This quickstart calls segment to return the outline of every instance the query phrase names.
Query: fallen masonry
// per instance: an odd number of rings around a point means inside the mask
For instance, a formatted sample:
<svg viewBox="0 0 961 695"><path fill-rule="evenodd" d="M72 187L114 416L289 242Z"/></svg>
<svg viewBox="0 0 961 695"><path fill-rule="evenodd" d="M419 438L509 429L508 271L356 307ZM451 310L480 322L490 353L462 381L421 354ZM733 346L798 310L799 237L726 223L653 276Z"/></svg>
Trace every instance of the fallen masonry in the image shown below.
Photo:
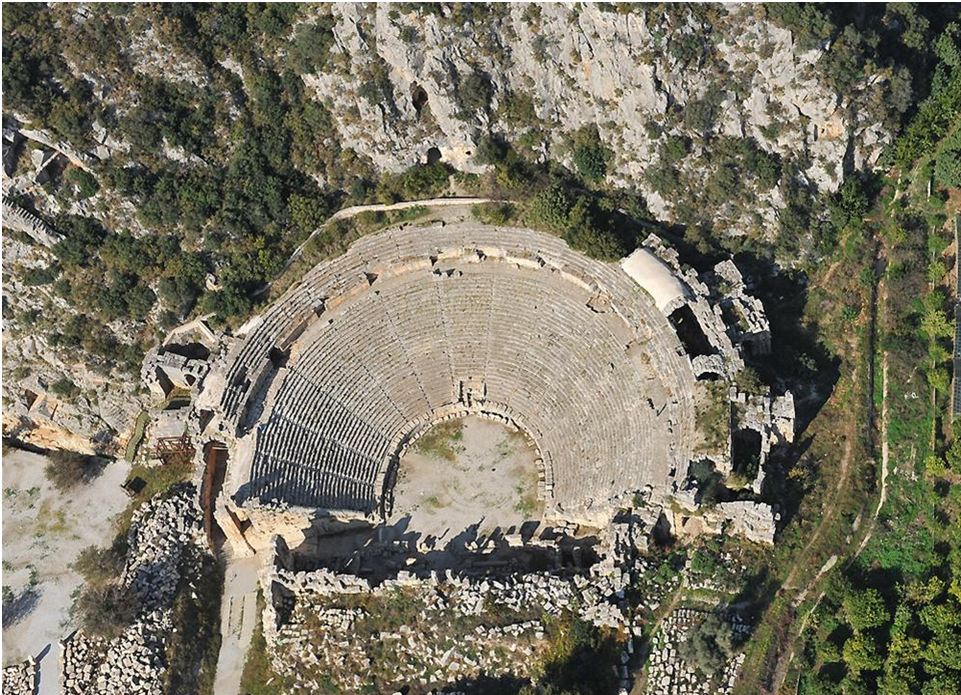
<svg viewBox="0 0 961 695"><path fill-rule="evenodd" d="M2 674L2 695L36 695L38 683L37 674L37 666L34 660L30 659L3 667Z"/></svg>
<svg viewBox="0 0 961 695"><path fill-rule="evenodd" d="M732 692L736 677L744 658L743 653L736 654L729 659L720 673L708 678L696 666L685 661L679 654L679 645L689 638L693 629L708 616L711 612L690 608L680 608L675 610L663 620L653 639L647 670L647 692L651 695L727 695ZM751 630L736 614L725 616L735 640L744 638Z"/></svg>
<svg viewBox="0 0 961 695"><path fill-rule="evenodd" d="M168 494L149 501L134 513L128 538L128 554L119 584L135 594L138 606L136 618L117 638L110 640L88 637L79 630L62 641L61 677L65 695L123 695L137 693L160 695L164 692L165 656L173 626L171 606L183 572L192 572L189 556L207 552L194 485L185 484L175 488Z"/></svg>
<svg viewBox="0 0 961 695"><path fill-rule="evenodd" d="M379 583L358 575L324 568L298 572L285 566L298 564L280 537L275 537L274 561L260 578L268 599L262 620L272 666L291 692L315 692L324 683L349 691L373 686L387 692L407 686L418 692L486 678L537 679L550 648L552 635L564 621L581 621L600 629L621 652L618 680L622 691L631 687L626 665L634 651L634 636L641 628L634 625L633 608L626 598L626 590L647 567L634 540L640 519L632 517L611 525L615 531L604 536L601 560L587 567L562 566L553 570L491 574L480 557L463 556L460 570L429 570L416 564Z"/></svg>

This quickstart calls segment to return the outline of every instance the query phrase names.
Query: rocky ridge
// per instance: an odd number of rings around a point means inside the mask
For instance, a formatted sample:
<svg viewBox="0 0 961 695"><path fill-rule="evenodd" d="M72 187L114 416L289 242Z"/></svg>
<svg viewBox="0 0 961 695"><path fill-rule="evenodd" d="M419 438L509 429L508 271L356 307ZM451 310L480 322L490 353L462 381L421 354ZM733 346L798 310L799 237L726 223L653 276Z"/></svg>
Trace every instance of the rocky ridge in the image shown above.
<svg viewBox="0 0 961 695"><path fill-rule="evenodd" d="M654 213L671 221L674 202L655 191L644 175L659 159L659 144L670 134L694 135L694 153L685 167L697 177L706 175L697 159L701 134L754 138L766 152L808 159L802 175L822 190L835 191L848 169L873 166L890 138L882 111L863 107L882 98L889 86L886 74L867 74L852 92L840 95L815 68L828 48L826 44L802 51L791 32L765 19L759 7L728 5L705 18L687 10L660 15L643 11L617 12L600 5L504 6L482 17L465 19L448 8L433 13L385 6L339 5L332 8L336 21L330 69L303 78L336 119L343 146L368 156L378 168L397 171L426 159L428 148L438 148L444 160L467 172L481 169L472 157L487 131L502 133L513 143L534 137L541 155L565 159L563 144L570 133L594 124L614 154L612 179L639 187ZM490 107L472 110L464 102L467 77L480 72L490 82ZM682 123L684 110L709 101L715 116L703 134ZM392 102L365 100L365 86L385 72L389 79ZM768 221L783 203L776 190L756 202ZM525 104L523 116L516 113L518 100Z"/></svg>

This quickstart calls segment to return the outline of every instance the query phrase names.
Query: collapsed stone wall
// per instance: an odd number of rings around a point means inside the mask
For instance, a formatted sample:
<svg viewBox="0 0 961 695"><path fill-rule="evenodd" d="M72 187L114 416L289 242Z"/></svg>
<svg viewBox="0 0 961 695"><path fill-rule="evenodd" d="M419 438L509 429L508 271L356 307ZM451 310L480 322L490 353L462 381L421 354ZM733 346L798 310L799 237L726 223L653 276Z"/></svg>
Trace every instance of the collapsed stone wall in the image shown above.
<svg viewBox="0 0 961 695"><path fill-rule="evenodd" d="M38 683L37 674L37 664L32 658L22 662L2 667L2 695L36 695Z"/></svg>
<svg viewBox="0 0 961 695"><path fill-rule="evenodd" d="M194 486L186 484L177 487L167 496L155 498L142 506L134 515L128 537L129 548L125 565L119 580L121 585L133 593L138 603L137 617L117 638L110 640L89 637L78 631L62 642L64 655L61 661L61 677L66 695L129 695L135 693L162 695L166 669L165 654L173 627L172 608L176 591L184 574L192 572L191 558L207 551Z"/></svg>
<svg viewBox="0 0 961 695"><path fill-rule="evenodd" d="M434 688L483 676L532 679L547 648L551 622L567 615L618 635L622 655L618 669L622 692L630 687L627 665L634 652L634 637L643 633L625 591L650 566L637 552L646 545L645 521L630 515L613 522L602 535L604 558L587 568L493 574L474 565L480 557L464 557L459 571L403 570L378 583L354 574L324 568L304 573L286 569L291 557L280 537L275 539L275 562L265 568L261 578L268 600L262 618L273 670L297 689L318 689L321 674L348 691L369 683L387 649L392 681L376 683L379 687L399 689L405 685ZM390 613L403 611L403 625L391 627ZM371 649L374 642L381 645L373 657Z"/></svg>

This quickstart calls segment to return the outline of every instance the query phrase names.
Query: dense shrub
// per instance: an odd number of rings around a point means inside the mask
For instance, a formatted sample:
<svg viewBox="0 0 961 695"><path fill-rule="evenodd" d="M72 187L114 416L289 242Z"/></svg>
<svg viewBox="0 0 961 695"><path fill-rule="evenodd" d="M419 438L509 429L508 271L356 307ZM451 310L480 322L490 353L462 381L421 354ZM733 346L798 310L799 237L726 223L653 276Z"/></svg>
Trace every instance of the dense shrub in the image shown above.
<svg viewBox="0 0 961 695"><path fill-rule="evenodd" d="M515 221L517 214L516 207L510 203L486 203L472 206L472 215L485 224L500 225L504 225L509 224Z"/></svg>
<svg viewBox="0 0 961 695"><path fill-rule="evenodd" d="M456 95L460 110L460 117L465 120L475 117L479 113L486 113L489 109L494 93L494 89L489 77L485 73L475 70L459 79L456 86Z"/></svg>
<svg viewBox="0 0 961 695"><path fill-rule="evenodd" d="M690 151L691 143L689 139L682 136L673 135L666 138L662 144L660 150L662 160L668 163L673 164L678 162L685 158Z"/></svg>
<svg viewBox="0 0 961 695"><path fill-rule="evenodd" d="M711 677L720 672L727 661L733 655L734 647L734 642L731 628L721 616L712 613L693 629L686 639L680 643L678 648L679 656L686 662L706 677Z"/></svg>
<svg viewBox="0 0 961 695"><path fill-rule="evenodd" d="M122 572L124 565L126 549L125 536L117 535L118 541L108 548L102 548L92 545L85 548L80 552L72 566L84 579L87 583L96 586L104 586L117 578Z"/></svg>
<svg viewBox="0 0 961 695"><path fill-rule="evenodd" d="M324 15L315 23L306 23L298 25L291 43L288 49L288 54L294 70L300 73L316 73L326 64L330 48L334 42L333 29L335 22L332 15Z"/></svg>
<svg viewBox="0 0 961 695"><path fill-rule="evenodd" d="M48 462L45 468L45 475L58 490L65 491L78 485L88 483L97 477L103 470L105 462L97 457L64 450L54 450L48 456Z"/></svg>
<svg viewBox="0 0 961 695"><path fill-rule="evenodd" d="M97 220L72 215L59 217L55 224L56 228L63 234L64 238L53 247L53 252L63 263L81 266L87 263L96 253L100 246L107 237L107 232Z"/></svg>
<svg viewBox="0 0 961 695"><path fill-rule="evenodd" d="M404 200L411 200L434 197L440 194L447 188L451 171L450 167L440 162L432 164L422 165L416 165L399 174L386 174L380 178L377 188L377 198L384 203L392 203Z"/></svg>
<svg viewBox="0 0 961 695"><path fill-rule="evenodd" d="M952 22L943 33L936 44L938 56L941 62L933 72L931 94L918 105L916 113L895 146L895 157L898 164L903 167L911 166L917 159L930 153L935 143L942 139L956 121L961 109L961 66L957 57L961 52L959 45L960 26Z"/></svg>
<svg viewBox="0 0 961 695"><path fill-rule="evenodd" d="M97 193L100 188L99 184L94 176L88 172L77 167L71 167L66 174L66 179L77 187L78 191L78 198L83 199L88 198Z"/></svg>
<svg viewBox="0 0 961 695"><path fill-rule="evenodd" d="M500 136L490 135L479 140L476 149L474 156L474 160L479 164L484 165L496 165L504 162L510 151L509 145Z"/></svg>
<svg viewBox="0 0 961 695"><path fill-rule="evenodd" d="M705 136L714 129L719 109L723 96L719 90L712 88L702 97L685 104L683 111L683 122L690 131L701 137Z"/></svg>
<svg viewBox="0 0 961 695"><path fill-rule="evenodd" d="M44 267L31 267L22 271L20 277L24 284L30 286L36 286L50 284L57 278L60 273L59 267L55 265Z"/></svg>
<svg viewBox="0 0 961 695"><path fill-rule="evenodd" d="M765 6L767 16L776 24L792 31L801 50L807 50L830 38L835 30L832 20L822 7L817 4L803 3L770 3Z"/></svg>
<svg viewBox="0 0 961 695"><path fill-rule="evenodd" d="M74 608L86 633L106 639L117 638L133 621L137 614L137 600L132 591L117 584L107 584L100 586L90 586L83 589L76 601Z"/></svg>
<svg viewBox="0 0 961 695"><path fill-rule="evenodd" d="M832 198L829 204L830 217L832 225L839 231L850 225L860 227L869 205L868 195L865 186L860 178L856 176L849 176Z"/></svg>
<svg viewBox="0 0 961 695"><path fill-rule="evenodd" d="M542 227L555 232L562 232L567 228L570 214L575 202L573 197L562 183L555 181L535 196L531 202L529 209L529 219L534 226Z"/></svg>
<svg viewBox="0 0 961 695"><path fill-rule="evenodd" d="M598 181L604 178L607 170L607 166L614 153L602 144L596 127L591 126L580 130L574 137L574 145L572 153L572 160L578 173L587 181Z"/></svg>
<svg viewBox="0 0 961 695"><path fill-rule="evenodd" d="M66 377L61 377L50 385L50 391L56 395L65 398L72 398L80 394L79 389L73 381Z"/></svg>

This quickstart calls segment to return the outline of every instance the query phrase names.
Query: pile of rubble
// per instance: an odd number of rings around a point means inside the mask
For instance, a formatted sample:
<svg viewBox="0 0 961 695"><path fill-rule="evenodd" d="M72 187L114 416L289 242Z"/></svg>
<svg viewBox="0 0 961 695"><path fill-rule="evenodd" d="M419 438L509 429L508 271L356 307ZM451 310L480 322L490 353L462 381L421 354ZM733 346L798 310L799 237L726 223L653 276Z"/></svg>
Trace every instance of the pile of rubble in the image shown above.
<svg viewBox="0 0 961 695"><path fill-rule="evenodd" d="M122 576L122 583L135 592L145 612L169 605L173 598L180 579L180 568L185 550L203 544L201 516L199 508L192 500L192 486L184 486L168 497L151 500L137 511L133 519L128 539L128 560Z"/></svg>
<svg viewBox="0 0 961 695"><path fill-rule="evenodd" d="M712 677L701 673L679 655L678 646L688 638L695 627L711 613L690 608L678 608L663 620L652 641L652 647L648 663L647 693L661 695L727 695L732 692L737 675L744 659L744 653L737 653L730 658L720 672ZM742 638L750 631L750 627L742 621L735 613L727 617L734 639Z"/></svg>
<svg viewBox="0 0 961 695"><path fill-rule="evenodd" d="M22 662L2 667L2 695L35 695L37 691L37 666L33 658Z"/></svg>
<svg viewBox="0 0 961 695"><path fill-rule="evenodd" d="M457 576L449 570L416 576L406 571L373 587L365 578L322 570L306 573L275 569L268 578L274 599L265 614L265 629L274 669L295 688L316 689L323 675L349 691L372 681L385 688L406 685L434 686L484 676L532 677L547 645L546 637L550 622L569 614L598 626L627 627L627 621L612 583L582 575L565 576L542 572L493 577ZM403 625L392 624L389 616L402 611ZM377 664L370 654L373 643L379 644Z"/></svg>
<svg viewBox="0 0 961 695"><path fill-rule="evenodd" d="M193 485L184 485L174 489L170 495L152 500L139 509L133 519L128 539L129 548L125 567L120 579L121 585L131 590L139 602L138 616L117 638L107 641L89 637L78 631L62 642L61 678L65 695L126 695L130 694L161 695L163 691L166 647L173 629L171 608L187 555L191 549L200 549L203 543L202 528Z"/></svg>
<svg viewBox="0 0 961 695"><path fill-rule="evenodd" d="M68 693L80 692L93 682L99 664L102 660L105 647L103 640L75 631L61 641L62 654L61 661L61 668L64 691Z"/></svg>
<svg viewBox="0 0 961 695"><path fill-rule="evenodd" d="M140 617L117 638L96 647L97 642L88 642L79 632L64 642L64 657L61 664L64 693L68 695L121 695L140 693L147 695L162 695L165 669L164 658L166 643L172 627L170 610L150 612Z"/></svg>

